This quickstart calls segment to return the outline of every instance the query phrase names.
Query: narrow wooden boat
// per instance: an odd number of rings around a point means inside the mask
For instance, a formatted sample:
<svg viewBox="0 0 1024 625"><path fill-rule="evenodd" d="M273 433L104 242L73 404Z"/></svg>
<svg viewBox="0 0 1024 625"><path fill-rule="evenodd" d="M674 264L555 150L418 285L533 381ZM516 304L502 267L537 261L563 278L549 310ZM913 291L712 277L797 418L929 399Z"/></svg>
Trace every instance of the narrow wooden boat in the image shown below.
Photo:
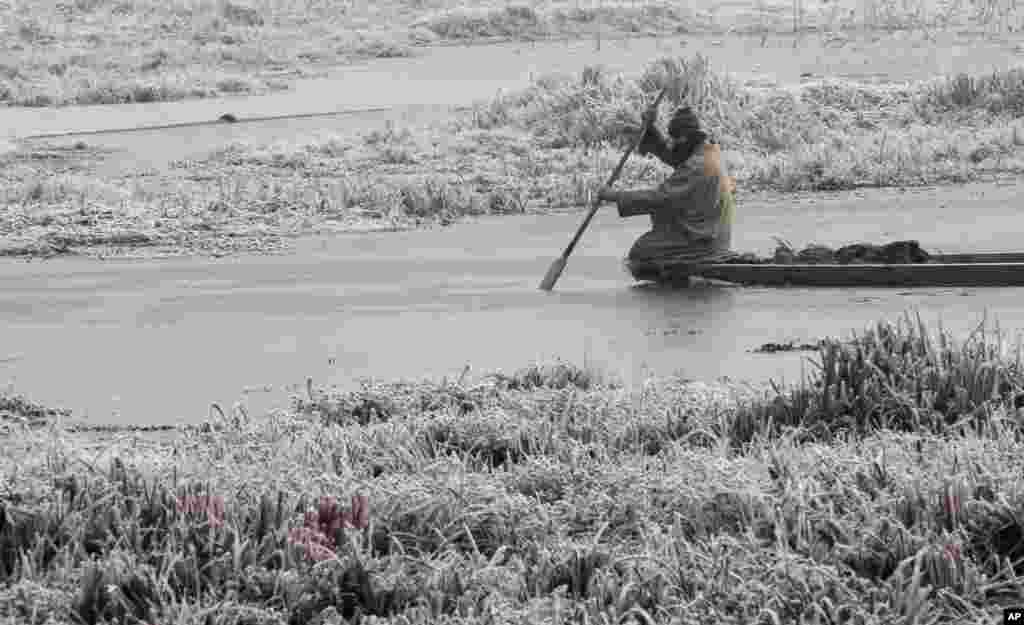
<svg viewBox="0 0 1024 625"><path fill-rule="evenodd" d="M1024 253L929 254L920 248L917 241L896 241L880 246L856 244L836 250L823 249L830 254L849 252L850 263L803 262L779 263L748 257L752 255L711 263L696 264L672 260L626 261L626 267L635 280L679 285L688 284L693 277L747 285L779 286L860 287L1013 286L1024 286ZM852 259L857 258L884 258L889 262L859 262ZM647 212L623 213L620 206L620 217L631 218ZM861 254L874 251L883 254Z"/></svg>
<svg viewBox="0 0 1024 625"><path fill-rule="evenodd" d="M693 277L747 285L780 286L853 287L1024 286L1024 253L933 255L926 263L862 264L814 264L802 263L784 264L766 263L762 264L718 263L682 266L665 263L626 264L629 270L636 280L681 284Z"/></svg>

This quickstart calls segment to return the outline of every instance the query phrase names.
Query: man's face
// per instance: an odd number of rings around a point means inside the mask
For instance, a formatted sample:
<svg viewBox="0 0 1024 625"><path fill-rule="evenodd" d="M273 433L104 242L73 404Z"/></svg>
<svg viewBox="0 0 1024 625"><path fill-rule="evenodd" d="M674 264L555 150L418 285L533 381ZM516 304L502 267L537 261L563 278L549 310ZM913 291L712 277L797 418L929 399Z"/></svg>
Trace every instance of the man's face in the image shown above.
<svg viewBox="0 0 1024 625"><path fill-rule="evenodd" d="M699 123L692 111L685 109L676 113L670 121L667 129L670 137L677 142L685 142L695 131L699 130Z"/></svg>
<svg viewBox="0 0 1024 625"><path fill-rule="evenodd" d="M678 147L685 145L688 141L689 137L685 136L678 132L673 132L669 131L669 142L673 148Z"/></svg>

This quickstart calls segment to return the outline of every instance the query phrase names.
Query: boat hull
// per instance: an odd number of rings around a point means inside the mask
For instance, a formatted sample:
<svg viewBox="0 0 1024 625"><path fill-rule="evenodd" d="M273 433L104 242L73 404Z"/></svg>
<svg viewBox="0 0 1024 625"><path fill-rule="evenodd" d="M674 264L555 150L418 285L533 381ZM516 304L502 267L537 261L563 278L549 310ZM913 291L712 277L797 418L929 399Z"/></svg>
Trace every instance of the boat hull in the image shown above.
<svg viewBox="0 0 1024 625"><path fill-rule="evenodd" d="M686 283L693 277L745 285L773 286L855 287L1024 286L1024 254L964 254L937 256L930 262L898 264L747 264L722 263L682 266L629 265L630 272L636 280L678 284Z"/></svg>

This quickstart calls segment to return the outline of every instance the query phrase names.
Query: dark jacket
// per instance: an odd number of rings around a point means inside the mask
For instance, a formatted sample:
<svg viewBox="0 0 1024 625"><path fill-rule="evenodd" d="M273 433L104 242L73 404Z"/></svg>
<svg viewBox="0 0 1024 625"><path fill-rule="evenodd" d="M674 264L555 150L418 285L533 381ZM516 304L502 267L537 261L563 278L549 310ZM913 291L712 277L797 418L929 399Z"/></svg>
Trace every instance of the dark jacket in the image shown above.
<svg viewBox="0 0 1024 625"><path fill-rule="evenodd" d="M620 216L625 217L642 214L650 214L653 229L640 238L629 252L629 259L633 261L652 261L656 260L695 261L706 260L728 252L731 239L731 215L727 215L722 204L718 176L704 176L704 153L701 148L706 136L702 133L693 139L700 142L695 146L677 143L671 145L660 132L652 126L637 150L642 155L651 154L676 170L665 182L653 189L620 191L618 205Z"/></svg>

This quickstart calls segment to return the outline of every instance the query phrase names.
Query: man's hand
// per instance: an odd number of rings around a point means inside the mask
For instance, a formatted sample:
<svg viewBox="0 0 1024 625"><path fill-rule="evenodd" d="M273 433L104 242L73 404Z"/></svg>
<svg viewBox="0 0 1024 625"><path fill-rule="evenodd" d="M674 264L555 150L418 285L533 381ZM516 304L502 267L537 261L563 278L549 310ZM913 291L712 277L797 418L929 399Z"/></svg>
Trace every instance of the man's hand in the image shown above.
<svg viewBox="0 0 1024 625"><path fill-rule="evenodd" d="M598 192L598 197L601 201L606 202L617 202L619 198L618 192L613 190L607 186L601 188Z"/></svg>
<svg viewBox="0 0 1024 625"><path fill-rule="evenodd" d="M642 113L641 120L642 124L642 128L653 127L656 121L658 111L654 108L648 108Z"/></svg>

